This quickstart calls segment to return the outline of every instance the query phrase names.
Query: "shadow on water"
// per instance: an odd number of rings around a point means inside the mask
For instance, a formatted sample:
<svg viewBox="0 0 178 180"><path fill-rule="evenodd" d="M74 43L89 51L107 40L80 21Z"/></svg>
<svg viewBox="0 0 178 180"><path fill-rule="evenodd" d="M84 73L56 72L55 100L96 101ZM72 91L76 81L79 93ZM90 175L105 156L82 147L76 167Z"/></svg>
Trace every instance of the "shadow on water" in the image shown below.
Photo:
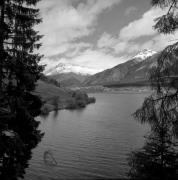
<svg viewBox="0 0 178 180"><path fill-rule="evenodd" d="M43 155L44 163L49 166L58 166L58 164L53 155L53 154L51 150L46 150L48 151L45 151Z"/></svg>
<svg viewBox="0 0 178 180"><path fill-rule="evenodd" d="M49 115L50 114L40 114L40 116L43 120L47 120L47 119Z"/></svg>
<svg viewBox="0 0 178 180"><path fill-rule="evenodd" d="M53 113L53 120L56 121L58 119L59 111L60 110L55 110Z"/></svg>
<svg viewBox="0 0 178 180"><path fill-rule="evenodd" d="M60 111L66 111L66 110L72 113L74 113L80 115L80 114L83 115L81 114L85 111L86 107L85 108L73 109L69 109L59 110L55 110L47 114L41 114L40 116L44 121L49 119L50 116L50 119L54 120L52 121L57 121L58 120L60 116L59 117Z"/></svg>
<svg viewBox="0 0 178 180"><path fill-rule="evenodd" d="M41 114L40 117L45 121L46 119L47 121L50 115L52 120L53 119L55 122L58 118L59 112L59 110L54 110L56 111L53 111L47 114Z"/></svg>
<svg viewBox="0 0 178 180"><path fill-rule="evenodd" d="M69 111L76 114L80 115L81 114L85 111L87 107L83 107L85 108L73 109L67 111Z"/></svg>

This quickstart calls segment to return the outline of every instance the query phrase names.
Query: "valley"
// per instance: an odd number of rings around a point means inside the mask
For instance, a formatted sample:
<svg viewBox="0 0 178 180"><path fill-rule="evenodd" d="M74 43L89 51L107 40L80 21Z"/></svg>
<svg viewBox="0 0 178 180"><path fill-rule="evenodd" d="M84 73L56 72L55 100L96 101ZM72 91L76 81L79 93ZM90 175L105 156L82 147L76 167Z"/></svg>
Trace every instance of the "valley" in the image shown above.
<svg viewBox="0 0 178 180"><path fill-rule="evenodd" d="M42 108L42 113L45 114L53 110L64 109L76 109L85 107L87 104L96 102L94 98L88 97L87 93L147 93L151 91L149 87L149 72L151 68L155 66L158 54L153 51L149 50L145 50L140 52L131 59L124 63L118 65L110 69L107 69L101 72L94 74L92 70L87 68L73 65L60 63L54 68L47 72L43 78L39 81L36 89L36 93L39 94L44 102L44 106Z"/></svg>
<svg viewBox="0 0 178 180"><path fill-rule="evenodd" d="M46 75L48 77L57 81L61 84L62 87L76 88L79 87L84 90L84 87L100 86L109 87L140 87L149 86L149 81L148 83L150 69L151 70L156 64L157 58L159 54L154 51L148 50L143 50L124 63L119 64L111 69L107 69L103 71L93 74L94 70L88 70L88 69L84 67L80 67L72 65L67 64L59 63L59 65L50 70Z"/></svg>

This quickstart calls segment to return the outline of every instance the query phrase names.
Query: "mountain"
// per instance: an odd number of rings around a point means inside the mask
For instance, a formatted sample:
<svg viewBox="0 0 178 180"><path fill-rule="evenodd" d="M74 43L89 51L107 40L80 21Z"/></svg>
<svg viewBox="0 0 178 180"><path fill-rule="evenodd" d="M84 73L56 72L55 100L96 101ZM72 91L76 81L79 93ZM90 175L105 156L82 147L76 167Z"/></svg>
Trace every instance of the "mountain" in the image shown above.
<svg viewBox="0 0 178 180"><path fill-rule="evenodd" d="M118 65L110 69L108 69L104 71L91 76L86 79L83 84L86 86L97 85L107 85L125 83L131 83L146 82L148 79L148 73L151 67L156 65L156 60L158 55L159 54L155 52L150 50L145 50L140 52L131 59L124 63Z"/></svg>
<svg viewBox="0 0 178 180"><path fill-rule="evenodd" d="M148 50L149 49L145 49L141 51L139 53L133 57L133 59L141 60L145 60L147 58L152 56L157 53L156 51Z"/></svg>
<svg viewBox="0 0 178 180"><path fill-rule="evenodd" d="M89 68L72 64L68 63L59 63L58 65L46 71L45 72L46 75L51 78L56 80L57 81L61 83L61 86L67 87L70 86L74 87L76 86L80 86L86 78L87 78L91 75L97 72L96 71L96 70Z"/></svg>
<svg viewBox="0 0 178 180"><path fill-rule="evenodd" d="M48 77L57 81L62 85L60 86L66 87L70 87L68 86L72 87L81 86L81 85L84 81L85 79L89 77L89 75L84 75L71 72L67 73L61 73L48 76Z"/></svg>
<svg viewBox="0 0 178 180"><path fill-rule="evenodd" d="M51 68L46 71L45 70L45 74L48 76L51 75L60 74L71 73L71 72L76 74L87 75L91 75L96 73L97 71L94 69L86 67L73 64L69 63L60 63L54 67Z"/></svg>

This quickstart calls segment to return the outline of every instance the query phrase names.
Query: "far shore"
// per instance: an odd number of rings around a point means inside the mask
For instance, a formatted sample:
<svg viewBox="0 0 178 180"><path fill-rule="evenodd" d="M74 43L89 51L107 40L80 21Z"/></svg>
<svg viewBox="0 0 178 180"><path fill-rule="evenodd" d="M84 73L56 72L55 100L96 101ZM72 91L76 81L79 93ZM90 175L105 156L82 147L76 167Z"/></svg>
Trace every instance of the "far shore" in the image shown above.
<svg viewBox="0 0 178 180"><path fill-rule="evenodd" d="M76 90L80 90L85 92L89 94L102 93L106 93L119 94L136 93L151 93L153 91L150 87L146 86L140 87L114 87L110 88L101 86L89 86L87 87L76 87L71 89Z"/></svg>

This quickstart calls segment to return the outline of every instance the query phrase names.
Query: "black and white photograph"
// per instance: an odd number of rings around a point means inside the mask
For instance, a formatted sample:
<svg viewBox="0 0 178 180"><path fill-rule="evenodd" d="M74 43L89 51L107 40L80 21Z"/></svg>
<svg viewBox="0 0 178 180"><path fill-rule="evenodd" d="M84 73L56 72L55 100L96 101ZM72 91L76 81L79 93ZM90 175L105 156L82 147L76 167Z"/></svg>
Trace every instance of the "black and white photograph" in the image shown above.
<svg viewBox="0 0 178 180"><path fill-rule="evenodd" d="M178 180L178 0L0 0L0 180L171 180Z"/></svg>

